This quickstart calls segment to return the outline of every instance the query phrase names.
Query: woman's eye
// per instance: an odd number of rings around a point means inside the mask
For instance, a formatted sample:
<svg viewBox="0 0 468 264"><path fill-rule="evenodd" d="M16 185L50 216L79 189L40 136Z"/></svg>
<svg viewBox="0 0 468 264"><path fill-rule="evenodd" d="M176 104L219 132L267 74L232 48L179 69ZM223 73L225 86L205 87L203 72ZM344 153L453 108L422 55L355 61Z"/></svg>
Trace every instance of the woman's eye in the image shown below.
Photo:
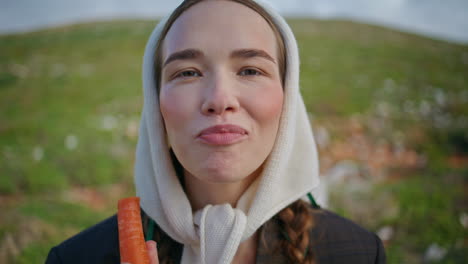
<svg viewBox="0 0 468 264"><path fill-rule="evenodd" d="M261 75L261 72L257 70L253 69L245 69L241 71L240 74L241 76L256 75Z"/></svg>
<svg viewBox="0 0 468 264"><path fill-rule="evenodd" d="M184 71L177 74L176 77L199 77L202 75L198 73L198 72L190 70L186 70L188 71Z"/></svg>

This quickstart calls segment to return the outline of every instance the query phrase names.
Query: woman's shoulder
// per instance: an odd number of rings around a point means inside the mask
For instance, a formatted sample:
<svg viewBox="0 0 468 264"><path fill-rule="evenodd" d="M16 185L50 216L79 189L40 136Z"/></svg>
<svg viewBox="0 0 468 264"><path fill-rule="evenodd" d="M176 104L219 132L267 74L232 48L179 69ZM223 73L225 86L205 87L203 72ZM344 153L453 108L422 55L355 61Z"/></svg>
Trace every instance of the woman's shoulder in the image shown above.
<svg viewBox="0 0 468 264"><path fill-rule="evenodd" d="M319 258L319 263L385 263L385 252L382 242L378 236L352 221L326 209L312 209L311 214L314 220L314 227L310 231L311 239L313 247Z"/></svg>
<svg viewBox="0 0 468 264"><path fill-rule="evenodd" d="M316 263L339 264L343 263L352 264L367 264L385 263L385 252L381 241L376 235L350 220L343 217L331 211L310 204L301 200L296 203L297 207L294 207L295 214L302 212L288 225L297 226L306 221L302 213L309 214L313 223L311 228L307 230L309 244L307 252L312 252ZM290 241L292 234L295 238L302 237L298 241L303 241L303 235L296 233L297 231L286 230L286 224L279 214L270 220L262 227L261 232L262 243L259 244L259 261L256 263L288 263L286 256L280 251L270 251L279 245L284 248L283 241Z"/></svg>
<svg viewBox="0 0 468 264"><path fill-rule="evenodd" d="M369 239L376 235L363 227L356 223L351 220L339 215L336 213L327 209L321 208L311 210L311 214L314 220L316 228L312 229L313 231L318 233L315 235L327 235L329 238L338 239L360 238Z"/></svg>
<svg viewBox="0 0 468 264"><path fill-rule="evenodd" d="M117 216L114 215L66 240L60 244L52 248L49 253L45 264L66 263L119 263L120 261L118 238L118 231Z"/></svg>

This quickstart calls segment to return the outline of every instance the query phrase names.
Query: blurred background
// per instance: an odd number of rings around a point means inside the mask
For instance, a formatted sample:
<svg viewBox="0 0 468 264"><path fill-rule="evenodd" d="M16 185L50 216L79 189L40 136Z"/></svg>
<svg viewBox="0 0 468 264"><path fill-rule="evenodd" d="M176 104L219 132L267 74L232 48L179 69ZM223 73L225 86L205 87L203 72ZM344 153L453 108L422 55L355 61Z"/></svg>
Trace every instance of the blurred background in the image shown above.
<svg viewBox="0 0 468 264"><path fill-rule="evenodd" d="M468 0L438 0L299 0L289 1L269 0L270 4L286 15L298 40L301 56L301 89L309 112L320 153L322 187L314 193L321 204L377 233L384 242L389 263L468 263L468 206L467 202L468 168ZM146 41L159 18L172 10L180 1L141 0L63 1L0 0L0 263L42 263L52 246L115 213L117 199L134 194L133 167L142 102L141 89L141 60Z"/></svg>

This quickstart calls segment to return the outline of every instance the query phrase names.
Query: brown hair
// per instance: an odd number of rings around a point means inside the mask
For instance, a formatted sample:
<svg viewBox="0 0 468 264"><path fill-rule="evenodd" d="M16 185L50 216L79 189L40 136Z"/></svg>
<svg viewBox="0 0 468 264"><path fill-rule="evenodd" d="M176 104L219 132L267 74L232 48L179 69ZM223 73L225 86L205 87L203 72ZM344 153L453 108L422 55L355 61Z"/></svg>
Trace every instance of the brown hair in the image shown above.
<svg viewBox="0 0 468 264"><path fill-rule="evenodd" d="M287 257L291 263L314 264L315 262L315 256L312 250L312 241L310 241L310 236L309 232L314 225L314 219L311 211L317 209L311 209L310 205L306 202L301 200L298 200L278 213L275 217L282 229L282 241L280 241L280 248Z"/></svg>
<svg viewBox="0 0 468 264"><path fill-rule="evenodd" d="M305 263L310 264L314 263L314 255L311 249L311 244L309 236L309 232L314 224L310 206L304 202L299 200L281 211L274 217L281 227L283 236L280 242L279 247L285 256L289 259L291 263ZM287 67L286 62L286 51L283 37L278 27L274 22L273 18L258 4L252 0L227 0L239 3L250 8L263 17L273 30L277 41L278 53L278 63L281 80L284 87L284 81ZM160 37L156 46L155 67L156 87L159 91L162 60L162 44L164 39L172 25L179 16L194 5L205 0L184 0L173 12L168 19L162 30ZM160 263L174 263L176 254L181 254L180 245L172 240L168 235L164 233L161 229L157 228L154 236L158 244L158 253ZM181 166L173 155L173 160L175 167Z"/></svg>

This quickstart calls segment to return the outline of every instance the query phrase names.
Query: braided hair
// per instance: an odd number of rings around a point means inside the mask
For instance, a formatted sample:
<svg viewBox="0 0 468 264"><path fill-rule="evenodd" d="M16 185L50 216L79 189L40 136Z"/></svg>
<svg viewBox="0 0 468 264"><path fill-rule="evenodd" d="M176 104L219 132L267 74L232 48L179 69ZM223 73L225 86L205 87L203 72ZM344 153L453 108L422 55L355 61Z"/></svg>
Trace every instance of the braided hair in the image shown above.
<svg viewBox="0 0 468 264"><path fill-rule="evenodd" d="M296 263L311 264L315 263L314 258L314 254L311 248L312 244L310 240L310 231L314 225L314 219L311 213L312 210L308 204L302 200L298 200L278 213L275 217L275 220L279 222L282 239L280 242L280 248L285 256L288 258L291 263Z"/></svg>

